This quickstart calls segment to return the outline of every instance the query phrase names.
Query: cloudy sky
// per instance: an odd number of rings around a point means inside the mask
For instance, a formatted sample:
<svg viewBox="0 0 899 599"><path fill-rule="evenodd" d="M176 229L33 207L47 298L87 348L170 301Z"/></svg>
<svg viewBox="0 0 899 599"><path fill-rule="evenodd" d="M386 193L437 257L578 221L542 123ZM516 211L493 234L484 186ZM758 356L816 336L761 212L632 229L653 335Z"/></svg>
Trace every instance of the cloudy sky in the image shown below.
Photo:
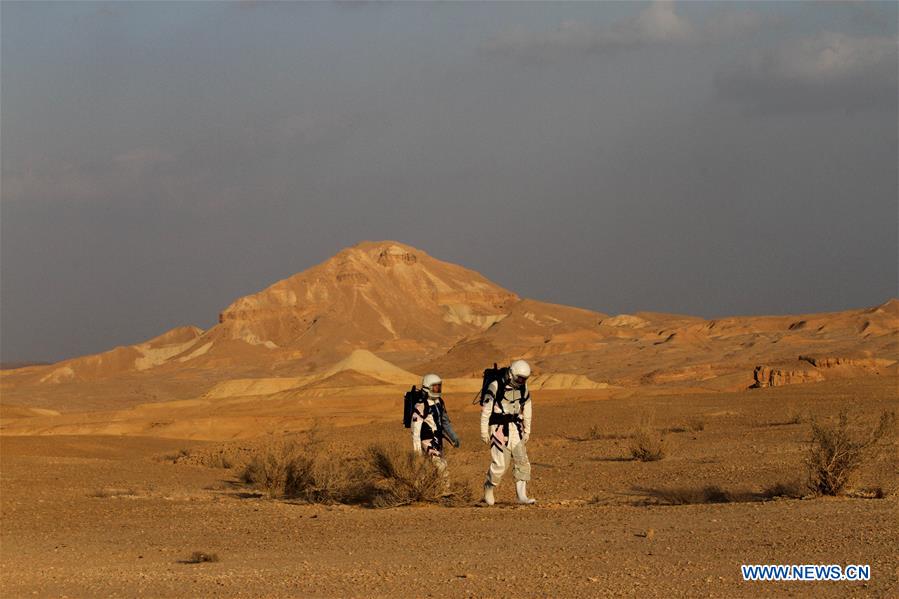
<svg viewBox="0 0 899 599"><path fill-rule="evenodd" d="M676 3L401 3L129 2L3 2L1 6L2 196L0 200L0 359L53 360L138 342L182 323L209 327L229 302L308 267L361 240L398 239L475 270L524 296L613 313L654 310L710 316L836 310L873 305L897 294L897 4L860 2Z"/></svg>

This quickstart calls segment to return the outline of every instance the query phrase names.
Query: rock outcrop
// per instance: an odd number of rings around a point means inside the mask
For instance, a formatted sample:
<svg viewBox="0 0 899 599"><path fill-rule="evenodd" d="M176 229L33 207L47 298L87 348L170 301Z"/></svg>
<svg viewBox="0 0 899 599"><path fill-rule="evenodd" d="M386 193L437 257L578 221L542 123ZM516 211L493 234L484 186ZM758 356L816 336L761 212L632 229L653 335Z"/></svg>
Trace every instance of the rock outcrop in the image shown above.
<svg viewBox="0 0 899 599"><path fill-rule="evenodd" d="M753 371L754 382L751 388L760 388L775 387L792 384L823 381L825 377L820 371L813 369L806 369L800 368L792 369L759 365Z"/></svg>
<svg viewBox="0 0 899 599"><path fill-rule="evenodd" d="M785 365L759 365L755 367L753 374L754 382L750 388L774 387L792 384L814 382L837 378L848 378L870 374L895 374L897 361L883 358L854 358L835 356L814 357L804 355L799 357L796 363Z"/></svg>

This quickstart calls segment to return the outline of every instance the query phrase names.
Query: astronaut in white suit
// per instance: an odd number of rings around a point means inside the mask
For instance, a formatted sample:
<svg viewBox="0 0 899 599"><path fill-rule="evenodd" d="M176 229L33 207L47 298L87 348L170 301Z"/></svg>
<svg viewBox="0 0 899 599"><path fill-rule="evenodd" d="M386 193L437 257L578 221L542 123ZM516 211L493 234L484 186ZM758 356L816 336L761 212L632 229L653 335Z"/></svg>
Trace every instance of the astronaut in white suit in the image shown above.
<svg viewBox="0 0 899 599"><path fill-rule="evenodd" d="M442 380L437 374L428 374L423 377L421 393L412 407L411 421L412 443L412 448L415 453L429 457L444 477L445 484L448 484L448 475L443 442L446 437L455 447L459 447L460 441L451 424L442 395Z"/></svg>
<svg viewBox="0 0 899 599"><path fill-rule="evenodd" d="M531 373L530 366L523 360L516 360L502 373L501 382L492 381L484 392L480 424L481 440L490 446L491 460L484 485L484 501L489 505L495 504L494 489L499 483L511 460L518 502L522 504L533 504L537 500L527 497L527 482L532 477L526 447L531 432L532 406L526 383Z"/></svg>

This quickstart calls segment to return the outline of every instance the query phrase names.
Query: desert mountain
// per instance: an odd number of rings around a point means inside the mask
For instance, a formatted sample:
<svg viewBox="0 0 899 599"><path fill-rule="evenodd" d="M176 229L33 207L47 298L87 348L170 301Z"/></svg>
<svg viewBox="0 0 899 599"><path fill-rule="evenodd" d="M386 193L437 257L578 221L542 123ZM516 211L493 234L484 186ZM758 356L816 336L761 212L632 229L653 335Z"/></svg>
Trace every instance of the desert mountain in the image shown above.
<svg viewBox="0 0 899 599"><path fill-rule="evenodd" d="M732 317L713 320L652 312L613 315L521 298L471 270L435 259L422 251L397 242L364 242L254 294L236 300L219 314L219 323L205 331L192 327L177 328L146 342L57 363L3 371L2 384L5 404L67 411L201 398L298 394L302 390L407 385L424 372L435 371L464 385L488 365L521 356L533 362L541 387L591 388L679 385L695 389L736 389L894 372L899 354L899 301L894 299L873 308L796 316Z"/></svg>
<svg viewBox="0 0 899 599"><path fill-rule="evenodd" d="M505 317L519 298L473 271L435 259L420 250L394 242L366 243L342 251L324 263L279 282L256 294L238 299L220 314L220 323L207 337L214 340L238 340L272 349L285 348L299 350L304 357L341 356L359 348L399 358L432 353L468 335L485 329Z"/></svg>

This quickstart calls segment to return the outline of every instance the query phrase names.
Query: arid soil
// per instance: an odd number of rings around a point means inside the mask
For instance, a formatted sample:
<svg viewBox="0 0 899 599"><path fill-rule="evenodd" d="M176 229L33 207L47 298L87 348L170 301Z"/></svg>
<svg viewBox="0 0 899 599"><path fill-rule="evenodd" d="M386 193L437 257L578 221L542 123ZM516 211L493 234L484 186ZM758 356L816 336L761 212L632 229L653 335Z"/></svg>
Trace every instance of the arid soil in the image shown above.
<svg viewBox="0 0 899 599"><path fill-rule="evenodd" d="M511 475L502 483L495 507L415 505L389 509L301 504L264 496L238 483L240 462L266 442L249 435L233 441L205 441L130 435L3 435L0 439L0 582L5 597L176 596L393 596L738 597L761 596L899 597L899 470L895 437L877 462L866 464L851 483L850 493L836 498L764 499L763 491L772 484L802 481L810 418L831 419L842 409L869 426L883 409L899 410L897 377L872 376L729 393L680 391L650 394L637 389L614 395L602 390L534 393L534 435L528 447L533 467L531 490L540 503L529 508L515 505ZM317 421L330 450L355 456L372 442L409 442L399 414L380 410L355 420L329 416L328 396L303 403L295 429ZM452 477L478 490L489 457L477 434L477 413L467 393L450 393L446 399L464 444L448 453ZM746 563L871 564L870 582L742 582L739 565ZM629 459L628 436L639 420L651 420L653 428L666 430L667 455L661 461L644 463ZM669 506L672 496L687 495L712 484L740 501ZM183 563L197 551L216 555L217 562ZM208 456L226 456L233 468L210 467ZM249 413L242 422L251 432L256 423Z"/></svg>

